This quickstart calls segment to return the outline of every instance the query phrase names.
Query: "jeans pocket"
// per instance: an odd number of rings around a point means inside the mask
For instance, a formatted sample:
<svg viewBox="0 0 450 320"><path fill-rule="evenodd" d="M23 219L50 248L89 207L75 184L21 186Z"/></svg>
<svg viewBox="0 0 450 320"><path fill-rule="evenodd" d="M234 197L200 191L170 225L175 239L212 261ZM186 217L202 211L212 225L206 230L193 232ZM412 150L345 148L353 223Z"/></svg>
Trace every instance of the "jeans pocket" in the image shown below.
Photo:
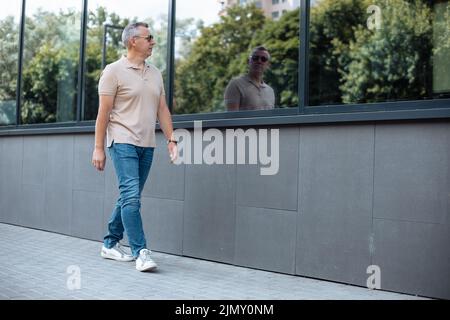
<svg viewBox="0 0 450 320"><path fill-rule="evenodd" d="M137 157L138 157L136 147L130 144L124 143L114 143L114 144L111 149L117 159L133 159Z"/></svg>

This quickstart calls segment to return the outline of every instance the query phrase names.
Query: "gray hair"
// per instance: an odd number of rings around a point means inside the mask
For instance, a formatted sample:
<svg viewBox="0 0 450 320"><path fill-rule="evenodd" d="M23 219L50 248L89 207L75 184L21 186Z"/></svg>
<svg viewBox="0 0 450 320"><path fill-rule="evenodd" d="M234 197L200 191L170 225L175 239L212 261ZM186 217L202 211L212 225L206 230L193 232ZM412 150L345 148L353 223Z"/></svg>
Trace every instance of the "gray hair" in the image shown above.
<svg viewBox="0 0 450 320"><path fill-rule="evenodd" d="M252 50L250 57L251 56L257 52L258 51L265 51L268 53L269 57L269 60L271 56L267 48L263 46L258 46L256 47Z"/></svg>
<svg viewBox="0 0 450 320"><path fill-rule="evenodd" d="M132 23L126 26L122 33L122 39L123 45L127 48L128 48L128 44L130 39L134 37L139 35L138 27L143 27L148 28L148 24L143 22L135 22L137 23Z"/></svg>

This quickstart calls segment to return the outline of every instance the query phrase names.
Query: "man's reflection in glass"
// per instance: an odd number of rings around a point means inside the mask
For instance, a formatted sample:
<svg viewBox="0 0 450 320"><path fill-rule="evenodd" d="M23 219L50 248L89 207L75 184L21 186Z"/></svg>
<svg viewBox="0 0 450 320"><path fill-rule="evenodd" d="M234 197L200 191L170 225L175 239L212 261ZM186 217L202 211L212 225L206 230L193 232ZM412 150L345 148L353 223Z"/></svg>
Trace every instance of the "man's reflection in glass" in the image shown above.
<svg viewBox="0 0 450 320"><path fill-rule="evenodd" d="M274 91L268 84L263 81L263 77L264 73L268 68L270 64L270 55L267 49L263 46L259 46L253 50L248 60L248 74L234 78L230 81L225 90L224 98L226 107L228 111L250 110L262 110L273 109L275 104L275 96Z"/></svg>

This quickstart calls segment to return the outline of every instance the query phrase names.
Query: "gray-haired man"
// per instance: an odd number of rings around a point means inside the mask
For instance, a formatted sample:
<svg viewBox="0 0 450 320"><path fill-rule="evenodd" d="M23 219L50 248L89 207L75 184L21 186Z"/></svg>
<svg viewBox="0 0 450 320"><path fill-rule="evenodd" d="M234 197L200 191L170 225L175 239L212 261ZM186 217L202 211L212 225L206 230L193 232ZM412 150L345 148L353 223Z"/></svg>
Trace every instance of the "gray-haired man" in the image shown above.
<svg viewBox="0 0 450 320"><path fill-rule="evenodd" d="M228 111L249 110L260 110L273 109L275 104L275 97L274 90L267 84L263 80L264 73L269 66L270 60L270 55L267 49L260 45L253 50L248 60L248 74L232 79L226 88L224 95L225 105Z"/></svg>
<svg viewBox="0 0 450 320"><path fill-rule="evenodd" d="M128 25L124 30L122 36L123 43L127 49L127 55L115 62L106 66L102 73L98 87L100 100L95 130L95 146L92 158L92 164L100 171L104 170L106 159L104 148L105 133L107 137L107 145L118 179L120 194L108 224L108 233L104 238L104 242L101 252L101 257L122 261L129 261L136 260L136 269L140 271L149 271L155 269L158 265L150 258L151 251L147 249L140 211L140 204L141 193L150 170L153 158L153 152L156 145L155 138L155 127L157 118L168 142L168 149L171 160L175 160L177 156L177 143L174 139L171 116L166 103L162 76L160 70L144 61L152 54L155 43L146 23L139 22ZM127 254L121 247L119 242L123 237L124 230L127 234L132 255Z"/></svg>

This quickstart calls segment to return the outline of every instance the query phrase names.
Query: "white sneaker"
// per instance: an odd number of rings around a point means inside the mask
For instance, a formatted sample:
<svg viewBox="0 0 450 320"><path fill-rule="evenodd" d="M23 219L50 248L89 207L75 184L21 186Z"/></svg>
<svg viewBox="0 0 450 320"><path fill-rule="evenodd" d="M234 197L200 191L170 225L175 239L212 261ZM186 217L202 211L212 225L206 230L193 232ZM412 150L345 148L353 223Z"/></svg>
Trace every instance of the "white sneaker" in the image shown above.
<svg viewBox="0 0 450 320"><path fill-rule="evenodd" d="M121 243L117 243L114 247L109 249L104 246L105 245L102 246L101 255L103 258L127 262L132 261L134 260L133 256L125 252L125 251L120 244Z"/></svg>
<svg viewBox="0 0 450 320"><path fill-rule="evenodd" d="M139 251L139 255L136 261L136 269L139 271L151 271L157 268L157 264L151 259L150 254L152 253L150 250L146 249L142 249Z"/></svg>

